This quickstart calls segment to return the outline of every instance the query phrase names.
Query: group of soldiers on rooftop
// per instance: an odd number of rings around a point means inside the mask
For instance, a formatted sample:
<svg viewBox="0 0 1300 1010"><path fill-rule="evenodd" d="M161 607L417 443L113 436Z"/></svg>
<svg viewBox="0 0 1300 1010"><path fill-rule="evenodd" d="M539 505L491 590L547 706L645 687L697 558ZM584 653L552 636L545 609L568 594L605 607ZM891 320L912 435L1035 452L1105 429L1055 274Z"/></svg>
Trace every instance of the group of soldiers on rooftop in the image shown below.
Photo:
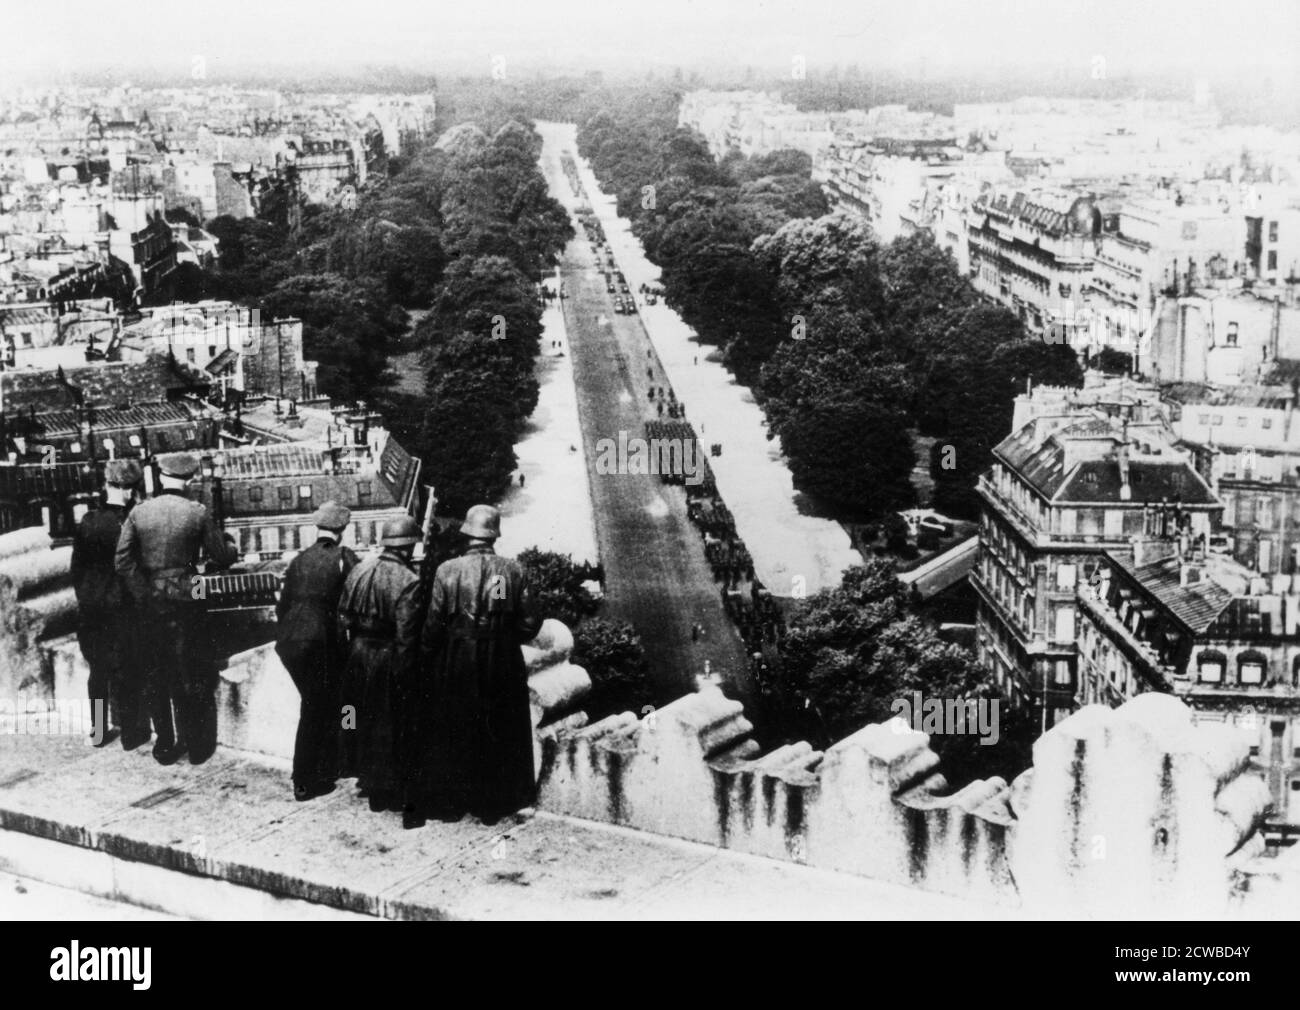
<svg viewBox="0 0 1300 1010"><path fill-rule="evenodd" d="M430 817L454 821L469 812L489 824L532 804L535 788L531 712L522 647L542 626L520 564L494 554L501 516L491 505L473 506L460 528L466 548L423 583L412 562L422 532L410 515L391 519L382 526L380 552L361 558L342 542L352 514L345 506L328 501L311 516L318 540L290 561L276 606L276 650L301 697L292 774L295 798L303 802L333 792L339 779L354 777L373 811L400 810L406 827L419 827ZM152 754L160 764L171 765L187 754L194 765L209 759L218 745L216 694L221 660L207 624L200 565L226 569L239 558L234 539L220 530L208 509L185 494L199 461L187 453L160 458L160 493L142 501L142 468L132 459L108 462L103 506L84 515L74 538L72 572L79 609L78 641L89 668L93 739L101 746L119 737L128 751L154 740Z"/></svg>

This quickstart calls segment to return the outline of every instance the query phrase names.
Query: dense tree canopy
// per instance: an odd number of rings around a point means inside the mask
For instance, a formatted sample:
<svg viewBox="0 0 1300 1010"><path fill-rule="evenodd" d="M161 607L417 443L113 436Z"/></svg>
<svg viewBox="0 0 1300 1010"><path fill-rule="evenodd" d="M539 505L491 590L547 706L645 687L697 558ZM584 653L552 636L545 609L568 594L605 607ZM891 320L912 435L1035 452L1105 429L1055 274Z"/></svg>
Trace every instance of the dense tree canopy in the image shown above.
<svg viewBox="0 0 1300 1010"><path fill-rule="evenodd" d="M626 622L596 616L601 603L583 585L584 575L568 555L531 548L520 553L518 560L523 565L538 611L543 617L561 620L574 631L573 662L586 670L592 681L592 691L583 701L584 709L591 720L626 711L637 713L654 700L644 648L634 628Z"/></svg>
<svg viewBox="0 0 1300 1010"><path fill-rule="evenodd" d="M305 356L320 362L320 388L338 400L373 400L387 413L397 435L422 459L444 509L455 510L500 496L515 466L513 446L539 395L532 368L542 332L536 284L573 233L565 210L549 196L537 163L542 140L525 123L492 117L490 132L473 123L460 123L428 146L389 163L393 176L365 185L355 209L317 205L301 208L298 230L289 229L287 213L275 220L218 218L207 224L220 243L220 266L201 280L204 293L259 306L269 318L297 317L303 321ZM390 391L389 356L401 350L421 350L429 363L429 382L423 394ZM429 312L405 346L409 309Z"/></svg>
<svg viewBox="0 0 1300 1010"><path fill-rule="evenodd" d="M780 678L768 687L769 700L793 736L803 736L823 748L870 723L884 723L895 717L895 699L912 699L918 691L924 698L998 700L999 732L1007 746L983 748L972 734L931 736L931 745L944 760L945 773L959 784L976 776L1001 774L1009 778L1028 764L1023 741L1031 738L1023 719L1008 711L969 651L941 640L933 628L910 613L905 593L888 562L874 558L862 566L846 570L842 586L822 592L802 602L791 619L781 650Z"/></svg>
<svg viewBox="0 0 1300 1010"><path fill-rule="evenodd" d="M975 482L995 443L1008 433L1013 399L1027 381L1078 384L1081 378L1068 348L1029 341L1014 314L985 305L948 253L923 231L881 245L861 215L827 211L824 196L811 179L811 160L805 152L785 150L748 158L735 151L713 160L703 138L676 126L676 104L650 94L611 99L581 125L577 142L604 186L618 195L620 213L629 217L650 258L660 264L667 300L706 343L723 348L722 359L743 383L753 386L790 462L796 485L847 516L893 509L911 503L912 428L938 439L932 460L936 507L962 515L973 515Z"/></svg>

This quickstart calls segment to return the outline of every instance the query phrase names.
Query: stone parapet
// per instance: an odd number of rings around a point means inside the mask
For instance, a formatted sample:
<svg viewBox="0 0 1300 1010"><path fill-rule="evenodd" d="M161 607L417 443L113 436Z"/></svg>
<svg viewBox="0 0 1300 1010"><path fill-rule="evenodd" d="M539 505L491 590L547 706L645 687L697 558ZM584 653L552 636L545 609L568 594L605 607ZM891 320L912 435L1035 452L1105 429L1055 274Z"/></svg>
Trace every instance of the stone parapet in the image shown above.
<svg viewBox="0 0 1300 1010"><path fill-rule="evenodd" d="M273 758L292 759L300 697L271 642L230 656L220 674L217 691L218 741L221 746ZM585 723L585 714L575 710L576 703L591 687L586 671L568 661L573 636L560 621L547 620L534 645L526 647L534 726L575 728ZM74 636L65 636L45 643L46 665L51 672L54 697L78 699L86 698L88 670ZM540 759L540 737L535 754Z"/></svg>
<svg viewBox="0 0 1300 1010"><path fill-rule="evenodd" d="M762 754L741 705L709 685L641 718L627 712L589 724L580 704L592 685L586 671L570 662L573 634L559 622L549 620L524 652L529 672L542 810L953 896L1031 916L1150 918L1286 917L1300 904L1300 857L1265 850L1259 830L1269 800L1264 780L1249 770L1247 745L1223 727L1193 725L1188 707L1171 695L1145 694L1116 709L1088 706L1059 723L1034 746L1034 766L1009 785L997 778L951 789L926 736L896 722L865 727L822 752L798 742ZM85 699L87 670L72 630L76 607L67 581L68 549L53 549L43 530L23 530L0 539L0 698ZM229 749L288 759L292 752L299 696L270 644L230 656L220 678L219 741Z"/></svg>
<svg viewBox="0 0 1300 1010"><path fill-rule="evenodd" d="M585 727L544 730L539 806L551 811L978 900L1014 906L1033 916L1188 918L1253 914L1247 884L1279 908L1300 884L1300 874L1286 874L1276 860L1265 860L1258 830L1269 799L1263 780L1247 770L1247 746L1218 727L1194 727L1189 709L1171 695L1145 695L1116 710L1090 706L1061 722L1035 744L1035 765L1010 785L998 778L950 789L927 737L896 723L868 726L822 753L801 742L760 755L740 706L710 686L639 719L628 713Z"/></svg>
<svg viewBox="0 0 1300 1010"><path fill-rule="evenodd" d="M55 547L45 528L29 528L0 536L0 697L15 699L48 699L52 694L53 686L42 645L45 640L70 632L75 624L76 602L70 579L71 547Z"/></svg>

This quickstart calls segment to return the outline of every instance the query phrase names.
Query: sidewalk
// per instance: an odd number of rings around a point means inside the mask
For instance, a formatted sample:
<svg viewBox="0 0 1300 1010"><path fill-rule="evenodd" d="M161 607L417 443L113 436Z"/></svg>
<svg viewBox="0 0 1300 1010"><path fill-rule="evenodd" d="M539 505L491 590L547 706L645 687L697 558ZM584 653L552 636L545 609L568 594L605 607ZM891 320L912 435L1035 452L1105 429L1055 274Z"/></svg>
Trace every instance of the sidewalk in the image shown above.
<svg viewBox="0 0 1300 1010"><path fill-rule="evenodd" d="M768 441L766 421L748 389L738 384L723 365L705 359L713 349L696 341L694 333L664 301L649 307L638 294L638 313L674 391L704 444L722 443L722 456L709 458L720 494L734 516L738 532L753 556L756 573L773 594L784 597L840 585L843 569L863 563L843 528L834 521L801 514L797 502L798 496L777 440ZM537 123L549 151L573 150L582 182L631 290L637 292L642 284L658 285L660 272L645 256L627 221L618 217L613 199L603 195L589 165L576 154L576 129L570 124Z"/></svg>
<svg viewBox="0 0 1300 1010"><path fill-rule="evenodd" d="M294 802L287 768L222 749L203 766L158 766L145 748L128 754L115 745L96 751L77 737L0 736L0 871L186 918L562 919L973 919L1008 913L935 894L546 813L489 828L471 819L404 832L397 814L372 814L348 781L327 797L305 803ZM0 918L19 914L16 899L0 889Z"/></svg>
<svg viewBox="0 0 1300 1010"><path fill-rule="evenodd" d="M543 332L536 370L540 386L538 405L528 420L529 431L515 447L519 467L499 505L502 515L502 535L497 546L498 553L512 558L530 546L571 555L576 564L599 562L592 504L582 444L572 363L561 305L557 298L543 310ZM558 289L558 275L547 282ZM519 473L525 476L524 486L519 485ZM552 341L560 341L560 348L551 347Z"/></svg>

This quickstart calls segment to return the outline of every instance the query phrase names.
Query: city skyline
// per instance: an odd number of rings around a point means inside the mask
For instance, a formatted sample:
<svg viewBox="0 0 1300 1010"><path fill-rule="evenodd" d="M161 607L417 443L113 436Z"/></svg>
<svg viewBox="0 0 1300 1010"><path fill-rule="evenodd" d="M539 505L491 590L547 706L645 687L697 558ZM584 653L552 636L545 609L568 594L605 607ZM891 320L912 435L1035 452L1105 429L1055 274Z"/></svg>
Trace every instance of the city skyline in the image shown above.
<svg viewBox="0 0 1300 1010"><path fill-rule="evenodd" d="M551 72L635 74L673 69L732 70L751 68L758 77L783 76L800 57L810 73L836 66L982 78L1028 71L1078 73L1094 79L1102 65L1107 76L1180 75L1225 81L1244 69L1279 93L1294 89L1296 78L1291 53L1300 37L1300 8L1265 4L1260 0L1234 5L1166 0L1136 8L1117 0L1078 0L1064 4L1032 5L1015 0L930 0L916 4L850 6L839 0L749 5L736 0L699 4L684 0L607 8L595 19L585 5L565 0L538 9L498 0L463 9L390 0L368 5L365 20L340 0L315 5L309 20L293 5L234 0L217 20L198 9L143 5L143 16L127 23L103 22L94 33L68 34L66 26L94 21L97 8L86 0L66 0L48 7L10 10L9 36L22 42L0 64L0 77L28 78L93 70L190 76L196 56L202 58L209 78L308 68L340 71L378 65L429 73Z"/></svg>

